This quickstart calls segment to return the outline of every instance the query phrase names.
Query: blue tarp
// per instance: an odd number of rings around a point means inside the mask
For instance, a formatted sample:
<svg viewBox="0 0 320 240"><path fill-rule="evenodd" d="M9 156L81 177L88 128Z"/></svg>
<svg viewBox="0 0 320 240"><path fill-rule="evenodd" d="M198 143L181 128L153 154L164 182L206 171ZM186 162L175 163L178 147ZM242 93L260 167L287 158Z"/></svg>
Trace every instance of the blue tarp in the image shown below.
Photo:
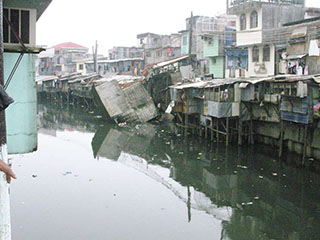
<svg viewBox="0 0 320 240"><path fill-rule="evenodd" d="M305 124L307 124L312 120L310 117L309 101L308 97L302 98L289 98L283 97L280 108L281 116L282 119L288 121Z"/></svg>

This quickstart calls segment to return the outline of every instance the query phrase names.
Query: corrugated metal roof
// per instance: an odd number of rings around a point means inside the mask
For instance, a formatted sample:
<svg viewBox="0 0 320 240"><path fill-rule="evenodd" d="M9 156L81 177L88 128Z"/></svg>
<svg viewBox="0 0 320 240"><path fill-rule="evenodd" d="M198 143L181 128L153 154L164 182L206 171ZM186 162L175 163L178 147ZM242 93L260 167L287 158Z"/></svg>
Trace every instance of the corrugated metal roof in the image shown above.
<svg viewBox="0 0 320 240"><path fill-rule="evenodd" d="M114 63L128 61L143 61L143 58L124 58L126 59L122 59L106 60L98 60L98 63ZM93 60L88 60L90 61L86 61L86 63L91 64L89 63L93 63Z"/></svg>
<svg viewBox="0 0 320 240"><path fill-rule="evenodd" d="M179 62L188 58L189 58L189 55L186 55L173 59L165 61L152 65L153 68L159 68L172 64Z"/></svg>
<svg viewBox="0 0 320 240"><path fill-rule="evenodd" d="M308 55L306 54L290 54L292 55L288 55L285 59L284 57L285 60L300 59Z"/></svg>
<svg viewBox="0 0 320 240"><path fill-rule="evenodd" d="M237 79L212 79L214 80L206 81L202 81L190 82L182 84L178 84L173 86L170 86L170 88L178 89L197 88L210 88L233 84L240 81Z"/></svg>

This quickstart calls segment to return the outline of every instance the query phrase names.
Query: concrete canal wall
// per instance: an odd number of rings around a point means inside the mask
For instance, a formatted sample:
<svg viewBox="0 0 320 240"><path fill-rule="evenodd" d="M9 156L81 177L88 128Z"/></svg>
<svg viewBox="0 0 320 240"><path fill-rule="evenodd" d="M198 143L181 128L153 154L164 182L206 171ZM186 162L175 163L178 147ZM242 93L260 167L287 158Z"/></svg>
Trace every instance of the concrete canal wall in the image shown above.
<svg viewBox="0 0 320 240"><path fill-rule="evenodd" d="M320 160L320 124L319 122L316 124L308 127L307 132L307 136L305 136L305 128L303 125L289 122L284 122L284 129L283 146L287 151L297 153L303 155L304 148L304 144L306 144L306 156ZM275 147L279 147L280 143L280 124L278 123L265 122L261 121L255 121L254 124L254 131L256 136L256 140L260 143L266 144Z"/></svg>

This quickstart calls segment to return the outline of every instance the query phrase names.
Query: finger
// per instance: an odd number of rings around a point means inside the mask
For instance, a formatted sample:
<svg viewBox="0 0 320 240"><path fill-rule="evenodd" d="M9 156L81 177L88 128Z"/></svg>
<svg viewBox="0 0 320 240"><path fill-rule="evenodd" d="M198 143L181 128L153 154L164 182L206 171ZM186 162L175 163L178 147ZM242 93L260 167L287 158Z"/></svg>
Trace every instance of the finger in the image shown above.
<svg viewBox="0 0 320 240"><path fill-rule="evenodd" d="M7 174L6 175L7 183L10 184L11 182L11 176Z"/></svg>

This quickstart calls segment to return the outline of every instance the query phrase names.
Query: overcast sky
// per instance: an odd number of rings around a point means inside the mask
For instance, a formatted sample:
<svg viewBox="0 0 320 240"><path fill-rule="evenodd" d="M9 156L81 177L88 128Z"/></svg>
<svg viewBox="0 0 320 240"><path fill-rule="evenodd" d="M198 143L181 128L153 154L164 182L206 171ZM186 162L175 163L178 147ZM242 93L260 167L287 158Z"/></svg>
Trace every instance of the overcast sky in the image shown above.
<svg viewBox="0 0 320 240"><path fill-rule="evenodd" d="M195 15L213 16L221 13L225 13L226 9L226 0L195 0L191 1L163 0L156 1L144 0L137 0L133 1L125 0L53 0L47 9L38 21L37 26L37 44L40 45L52 46L64 42L73 42L91 48L95 41L98 40L99 48L99 53L107 55L107 49L116 46L131 46L136 45L136 35L140 33L151 32L161 34L171 34L185 29L185 19L190 16L191 12ZM320 0L307 0L306 6L311 7L320 7Z"/></svg>

